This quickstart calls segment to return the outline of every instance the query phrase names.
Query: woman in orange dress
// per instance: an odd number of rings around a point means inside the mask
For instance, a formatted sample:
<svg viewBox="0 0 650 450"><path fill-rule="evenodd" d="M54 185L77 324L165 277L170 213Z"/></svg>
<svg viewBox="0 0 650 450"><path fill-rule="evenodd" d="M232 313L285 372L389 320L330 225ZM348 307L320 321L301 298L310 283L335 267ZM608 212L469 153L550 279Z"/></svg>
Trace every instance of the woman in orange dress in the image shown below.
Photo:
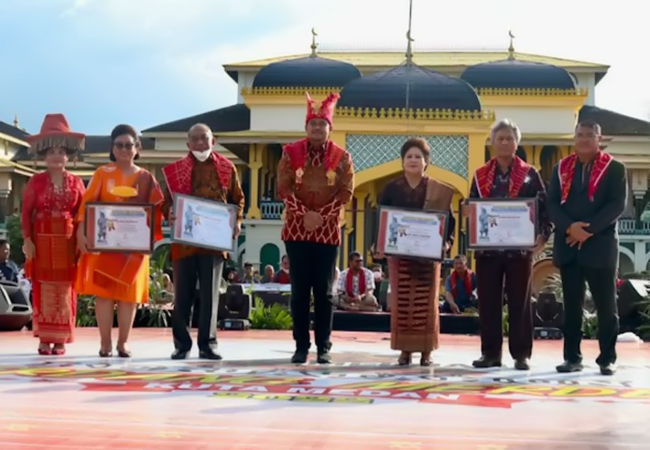
<svg viewBox="0 0 650 450"><path fill-rule="evenodd" d="M156 240L162 239L160 207L163 201L163 194L158 183L150 172L135 165L134 161L139 158L140 140L134 128L128 125L118 125L111 133L110 163L100 167L96 170L84 196L77 217L79 224L77 236L79 250L82 254L79 265L76 287L80 294L93 295L96 299L96 315L100 336L100 357L112 357L112 330L115 306L117 305L117 313L119 332L116 349L120 357L127 358L131 356L127 344L138 304L147 303L149 298L149 256L141 254L97 253L88 253L84 223L85 217L85 206L87 202L110 202L149 203L155 205L155 216L152 221ZM128 199L114 194L113 188L127 186L137 189L137 195Z"/></svg>
<svg viewBox="0 0 650 450"><path fill-rule="evenodd" d="M84 147L85 135L71 132L66 119L62 114L48 114L45 119L39 134L28 137L31 152L37 157L43 157L47 171L32 176L24 190L21 216L24 244L23 249L26 259L26 276L31 280L33 301L33 333L40 341L38 353L42 355L65 355L65 344L73 342L77 300L74 285L77 270L76 241L74 227L74 219L85 191L83 181L65 170L67 161Z"/></svg>

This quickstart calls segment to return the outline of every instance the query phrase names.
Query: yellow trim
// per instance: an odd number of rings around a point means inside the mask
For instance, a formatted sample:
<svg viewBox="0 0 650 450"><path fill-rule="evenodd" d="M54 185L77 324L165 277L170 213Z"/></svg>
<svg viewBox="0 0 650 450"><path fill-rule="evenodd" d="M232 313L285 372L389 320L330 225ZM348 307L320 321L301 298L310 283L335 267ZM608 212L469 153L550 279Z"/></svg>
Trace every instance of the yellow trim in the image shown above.
<svg viewBox="0 0 650 450"><path fill-rule="evenodd" d="M259 207L260 170L263 163L263 156L265 149L263 145L257 144L249 144L250 154L249 164L250 174L250 205L246 215L246 219L262 219Z"/></svg>
<svg viewBox="0 0 650 450"><path fill-rule="evenodd" d="M306 136L304 131L266 131L244 130L245 131L225 132L221 133L217 133L217 138L226 137L254 138L291 138L298 137L302 138Z"/></svg>
<svg viewBox="0 0 650 450"><path fill-rule="evenodd" d="M258 96L290 95L297 96L301 96L304 101L308 92L310 96L319 95L328 95L333 92L337 93L341 91L341 87L260 87L254 88L246 87L241 90L241 95Z"/></svg>
<svg viewBox="0 0 650 450"><path fill-rule="evenodd" d="M335 118L344 118L374 120L389 120L446 121L470 121L481 122L486 121L493 122L496 117L495 113L491 111L470 111L448 110L421 109L389 108L362 108L342 107L336 109Z"/></svg>
<svg viewBox="0 0 650 450"><path fill-rule="evenodd" d="M488 95L480 95L481 103L484 107L491 107L506 106L510 107L514 106L529 107L570 107L579 110L585 103L587 95L514 95L510 96Z"/></svg>
<svg viewBox="0 0 650 450"><path fill-rule="evenodd" d="M366 261L366 253L364 249L365 233L365 215L366 213L365 202L368 192L361 190L355 190L354 196L357 201L356 215L355 232L355 247L354 251L360 252L363 260ZM347 260L347 255L345 255L346 263L350 264Z"/></svg>
<svg viewBox="0 0 650 450"><path fill-rule="evenodd" d="M31 145L27 142L14 137L3 133L0 133L0 140L5 140L21 146L28 147L28 149Z"/></svg>
<svg viewBox="0 0 650 450"><path fill-rule="evenodd" d="M472 66L477 64L507 59L509 54L507 51L495 52L452 52L439 51L437 52L416 52L413 57L413 61L420 66L432 68L438 67L461 68ZM368 52L320 52L317 56L324 58L350 63L360 68L375 68L380 69L394 67L404 62L404 52L388 52L384 51ZM515 58L520 61L544 63L566 68L577 69L598 69L605 71L610 67L602 64L546 56L515 52ZM308 57L310 54L299 54L282 56L257 60L229 63L223 66L226 71L236 71L240 69L258 69L275 62Z"/></svg>
<svg viewBox="0 0 650 450"><path fill-rule="evenodd" d="M27 176L31 176L39 172L34 169L18 163L8 160L4 159L0 159L0 171L5 172L16 173Z"/></svg>
<svg viewBox="0 0 650 450"><path fill-rule="evenodd" d="M362 185L365 191L366 187L364 185L372 183L379 179L397 174L402 172L402 160L398 158L389 162L381 164L377 166L359 171L355 175L355 182L358 191ZM455 188L460 193L466 197L468 183L466 179L456 174L436 166L429 165L426 172L427 175L440 181L448 184ZM366 189L371 189L369 185Z"/></svg>
<svg viewBox="0 0 650 450"><path fill-rule="evenodd" d="M477 90L480 96L484 96L488 97L495 96L501 97L506 96L545 97L559 97L564 96L569 97L576 96L580 96L584 97L588 96L588 89L584 88L574 89L562 89L540 88L479 88Z"/></svg>

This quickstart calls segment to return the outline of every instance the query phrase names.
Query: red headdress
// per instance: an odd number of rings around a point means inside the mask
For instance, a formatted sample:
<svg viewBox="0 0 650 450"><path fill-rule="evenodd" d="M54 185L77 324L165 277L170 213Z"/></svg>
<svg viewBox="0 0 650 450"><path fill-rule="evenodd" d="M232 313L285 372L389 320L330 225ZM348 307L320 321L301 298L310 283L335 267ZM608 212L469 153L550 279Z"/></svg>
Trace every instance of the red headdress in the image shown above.
<svg viewBox="0 0 650 450"><path fill-rule="evenodd" d="M70 154L84 149L85 141L85 134L71 131L66 118L63 114L47 114L41 127L40 133L28 136L26 139L30 144L30 152L36 154L40 154L49 148L56 147L64 147Z"/></svg>
<svg viewBox="0 0 650 450"><path fill-rule="evenodd" d="M340 97L339 93L332 93L328 95L326 99L324 99L320 106L317 106L316 101L311 98L309 94L306 91L307 103L306 123L313 119L323 119L327 121L331 127L332 125L334 112L336 104Z"/></svg>

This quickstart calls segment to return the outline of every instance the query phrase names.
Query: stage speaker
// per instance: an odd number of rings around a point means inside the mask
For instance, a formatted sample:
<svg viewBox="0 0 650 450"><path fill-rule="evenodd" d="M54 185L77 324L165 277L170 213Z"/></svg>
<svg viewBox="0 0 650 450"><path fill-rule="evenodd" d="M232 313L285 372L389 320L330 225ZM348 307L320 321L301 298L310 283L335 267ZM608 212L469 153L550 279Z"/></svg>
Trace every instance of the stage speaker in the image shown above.
<svg viewBox="0 0 650 450"><path fill-rule="evenodd" d="M16 283L1 281L0 284L0 331L19 331L29 324L32 319L32 308L28 298L20 286Z"/></svg>
<svg viewBox="0 0 650 450"><path fill-rule="evenodd" d="M243 319L248 320L252 309L252 299L250 294L244 292L243 287L237 284L233 284L228 286L225 293L220 295L218 314L218 320L233 319Z"/></svg>
<svg viewBox="0 0 650 450"><path fill-rule="evenodd" d="M646 280L627 280L618 288L618 309L620 318L624 318L633 313L637 310L637 305L648 297L648 291L650 287L650 282Z"/></svg>

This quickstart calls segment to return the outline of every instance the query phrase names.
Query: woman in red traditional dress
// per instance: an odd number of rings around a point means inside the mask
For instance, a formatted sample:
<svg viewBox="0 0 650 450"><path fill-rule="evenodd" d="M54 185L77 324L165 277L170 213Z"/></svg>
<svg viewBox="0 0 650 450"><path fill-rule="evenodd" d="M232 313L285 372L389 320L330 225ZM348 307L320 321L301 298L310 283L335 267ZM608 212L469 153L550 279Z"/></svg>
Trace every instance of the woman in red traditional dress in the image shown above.
<svg viewBox="0 0 650 450"><path fill-rule="evenodd" d="M30 179L23 194L22 213L23 248L26 258L26 274L32 284L33 306L33 333L41 340L37 351L42 355L65 355L65 344L73 342L77 300L74 285L77 270L75 218L85 190L83 181L65 170L66 162L84 147L85 138L83 134L70 131L66 118L61 114L49 114L45 118L39 134L27 138L31 145L30 151L37 157L43 157L47 171L35 175Z"/></svg>

